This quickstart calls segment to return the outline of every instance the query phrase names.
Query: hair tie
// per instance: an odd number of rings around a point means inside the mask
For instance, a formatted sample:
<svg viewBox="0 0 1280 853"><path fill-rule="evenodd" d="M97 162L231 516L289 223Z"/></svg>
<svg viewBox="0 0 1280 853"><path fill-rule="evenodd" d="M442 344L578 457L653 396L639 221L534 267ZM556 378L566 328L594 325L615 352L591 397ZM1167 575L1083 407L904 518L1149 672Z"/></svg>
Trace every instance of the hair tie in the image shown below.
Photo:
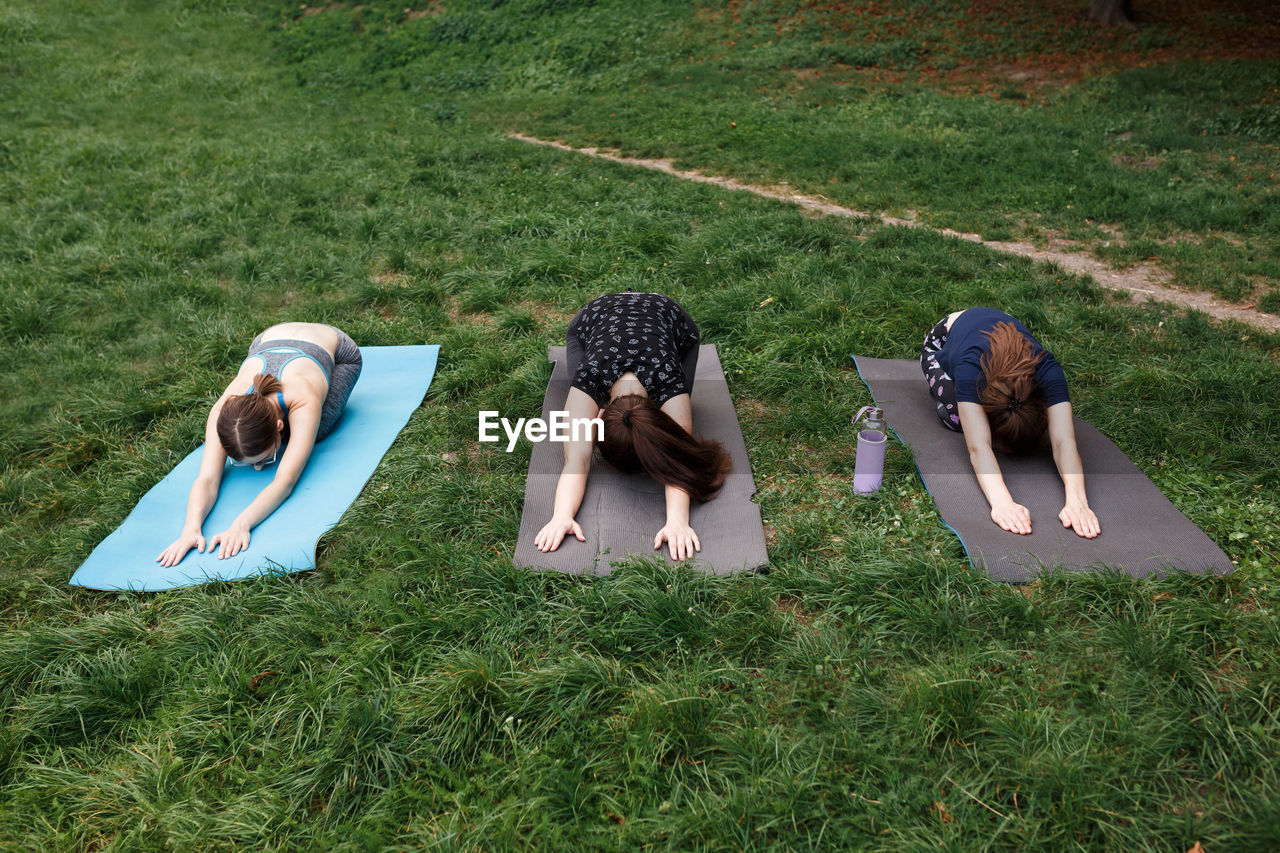
<svg viewBox="0 0 1280 853"><path fill-rule="evenodd" d="M1009 401L1007 405L1007 411L1015 413L1020 412L1024 402L1022 398L1014 395Z"/></svg>
<svg viewBox="0 0 1280 853"><path fill-rule="evenodd" d="M623 412L621 420L624 426L631 427L631 422L630 418L631 416L631 410L629 409Z"/></svg>

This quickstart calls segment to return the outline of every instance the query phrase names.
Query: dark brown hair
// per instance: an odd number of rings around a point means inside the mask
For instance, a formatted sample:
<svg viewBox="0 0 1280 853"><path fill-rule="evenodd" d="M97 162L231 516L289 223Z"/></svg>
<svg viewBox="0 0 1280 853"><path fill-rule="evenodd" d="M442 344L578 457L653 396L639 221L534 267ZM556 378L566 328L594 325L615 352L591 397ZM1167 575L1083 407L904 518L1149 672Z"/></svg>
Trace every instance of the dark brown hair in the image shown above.
<svg viewBox="0 0 1280 853"><path fill-rule="evenodd" d="M254 377L252 392L230 398L224 402L216 424L216 430L222 446L229 456L238 461L263 454L273 446L281 434L275 423L284 416L271 396L284 388L276 377L264 373Z"/></svg>
<svg viewBox="0 0 1280 853"><path fill-rule="evenodd" d="M642 471L665 485L677 486L699 503L710 501L721 488L732 464L729 454L719 442L692 436L646 397L639 395L625 395L612 400L603 411L604 437L600 450L607 461L623 471L638 473Z"/></svg>
<svg viewBox="0 0 1280 853"><path fill-rule="evenodd" d="M1033 353L1030 342L1012 323L1004 321L987 334L990 346L979 362L986 381L979 393L979 401L987 415L994 438L1010 452L1025 453L1035 449L1046 431L1047 412L1035 374L1035 369L1044 353Z"/></svg>

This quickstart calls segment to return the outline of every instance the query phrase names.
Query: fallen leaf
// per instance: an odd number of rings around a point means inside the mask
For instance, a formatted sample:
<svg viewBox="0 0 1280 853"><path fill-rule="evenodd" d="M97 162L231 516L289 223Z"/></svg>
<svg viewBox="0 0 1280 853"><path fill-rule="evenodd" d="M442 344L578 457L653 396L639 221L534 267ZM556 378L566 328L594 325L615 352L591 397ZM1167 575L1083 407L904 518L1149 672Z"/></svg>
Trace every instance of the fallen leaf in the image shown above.
<svg viewBox="0 0 1280 853"><path fill-rule="evenodd" d="M932 810L938 814L943 823L951 823L955 822L955 818L948 810L942 801L934 801L932 804Z"/></svg>
<svg viewBox="0 0 1280 853"><path fill-rule="evenodd" d="M264 671L254 676L250 679L249 686L250 690L257 692L263 680L270 677L278 675L280 673L273 671Z"/></svg>
<svg viewBox="0 0 1280 853"><path fill-rule="evenodd" d="M1192 848L1191 847L1186 853L1205 853L1204 849L1199 841L1196 841Z"/></svg>

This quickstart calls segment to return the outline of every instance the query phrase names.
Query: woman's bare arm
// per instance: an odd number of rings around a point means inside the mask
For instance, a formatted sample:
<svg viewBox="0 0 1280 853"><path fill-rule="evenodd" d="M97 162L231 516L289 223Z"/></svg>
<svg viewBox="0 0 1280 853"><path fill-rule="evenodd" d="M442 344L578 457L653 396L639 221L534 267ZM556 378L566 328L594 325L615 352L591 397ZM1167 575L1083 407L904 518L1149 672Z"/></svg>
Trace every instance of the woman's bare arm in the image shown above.
<svg viewBox="0 0 1280 853"><path fill-rule="evenodd" d="M1020 534L1031 534L1031 522L1029 510L1024 506L1015 502L1004 481L992 448L990 427L986 414L978 403L958 402L957 407L970 460L980 487L991 508L991 519L1004 530Z"/></svg>
<svg viewBox="0 0 1280 853"><path fill-rule="evenodd" d="M556 550L566 535L572 534L580 541L586 541L582 530L575 517L584 496L590 468L593 446L593 435L590 430L576 432L571 429L570 436L577 435L579 439L566 442L564 450L565 460L557 485L552 518L535 537L535 546L539 551L548 552ZM565 408L571 423L576 420L598 417L599 407L589 395L577 388L570 388L566 399Z"/></svg>
<svg viewBox="0 0 1280 853"><path fill-rule="evenodd" d="M203 522L216 501L227 456L217 435L216 424L223 405L235 392L238 376L211 408L206 420L205 440L199 470L189 495L183 528L178 538L157 557L156 561L167 567L178 564L193 547L203 553L207 544L202 532Z"/></svg>
<svg viewBox="0 0 1280 853"><path fill-rule="evenodd" d="M664 527L655 535L654 548L658 549L666 541L672 559L680 560L693 556L696 551L700 551L700 542L696 533L689 524L690 498L689 494L676 486L666 485L664 489L666 520ZM680 394L669 399L662 405L661 410L669 416L688 433L692 436L692 416L691 397L687 394Z"/></svg>
<svg viewBox="0 0 1280 853"><path fill-rule="evenodd" d="M1048 407L1048 430L1055 463L1064 484L1065 501L1059 517L1065 527L1072 528L1082 538L1095 538L1100 532L1100 522L1088 504L1082 463L1077 449L1072 408L1070 402L1062 402Z"/></svg>
<svg viewBox="0 0 1280 853"><path fill-rule="evenodd" d="M209 542L210 551L217 545L220 558L232 557L248 547L252 530L275 511L291 493L308 461L314 446L319 424L320 404L308 401L294 406L289 412L290 439L283 455L276 464L275 476L245 509L240 512L228 528L212 537Z"/></svg>

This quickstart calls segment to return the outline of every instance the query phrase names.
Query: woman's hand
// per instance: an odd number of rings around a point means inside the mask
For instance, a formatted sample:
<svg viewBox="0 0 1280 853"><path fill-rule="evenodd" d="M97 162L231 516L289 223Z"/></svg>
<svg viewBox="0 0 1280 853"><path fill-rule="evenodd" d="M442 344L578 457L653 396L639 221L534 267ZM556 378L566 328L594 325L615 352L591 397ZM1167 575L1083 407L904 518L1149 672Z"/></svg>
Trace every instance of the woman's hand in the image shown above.
<svg viewBox="0 0 1280 853"><path fill-rule="evenodd" d="M163 551L155 560L165 567L170 567L180 562L191 549L195 548L202 553L205 549L206 541L200 531L190 532L184 531L182 535Z"/></svg>
<svg viewBox="0 0 1280 853"><path fill-rule="evenodd" d="M680 561L693 556L696 551L700 551L700 542L694 530L687 524L668 522L655 536L654 546L655 550L659 549L665 540L668 544L670 556L674 560Z"/></svg>
<svg viewBox="0 0 1280 853"><path fill-rule="evenodd" d="M1065 528L1071 528L1080 536L1084 538L1095 538L1100 532L1100 524L1095 513L1087 505L1069 501L1060 512L1059 517Z"/></svg>
<svg viewBox="0 0 1280 853"><path fill-rule="evenodd" d="M1013 502L993 505L990 513L992 520L1003 529L1007 531L1023 535L1032 533L1030 511L1024 506Z"/></svg>
<svg viewBox="0 0 1280 853"><path fill-rule="evenodd" d="M212 537L209 542L210 554L218 546L218 559L224 559L235 556L248 548L250 537L250 531L246 528L233 524L230 528Z"/></svg>
<svg viewBox="0 0 1280 853"><path fill-rule="evenodd" d="M535 538L535 547L542 552L550 552L556 550L566 536L571 533L580 541L585 542L586 540L581 527L574 519L553 518L540 531Z"/></svg>

